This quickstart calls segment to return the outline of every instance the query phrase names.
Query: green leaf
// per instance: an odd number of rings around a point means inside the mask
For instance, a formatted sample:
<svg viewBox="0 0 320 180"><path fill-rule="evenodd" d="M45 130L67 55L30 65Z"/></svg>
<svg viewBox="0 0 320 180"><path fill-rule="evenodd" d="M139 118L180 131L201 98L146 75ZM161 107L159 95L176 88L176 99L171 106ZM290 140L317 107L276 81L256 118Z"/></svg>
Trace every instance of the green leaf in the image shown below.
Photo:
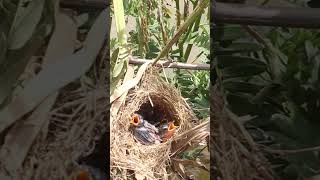
<svg viewBox="0 0 320 180"><path fill-rule="evenodd" d="M119 54L119 48L118 48L115 50L114 51L112 54L111 59L111 65L110 69L112 69L113 70Z"/></svg>
<svg viewBox="0 0 320 180"><path fill-rule="evenodd" d="M0 35L0 66L1 66L5 59L7 48L7 39L5 35L5 33L1 32Z"/></svg>
<svg viewBox="0 0 320 180"><path fill-rule="evenodd" d="M217 41L235 40L241 38L248 36L241 26L230 25L228 26L218 26L216 29L216 36L215 36Z"/></svg>
<svg viewBox="0 0 320 180"><path fill-rule="evenodd" d="M231 92L238 92L255 93L257 92L263 87L256 84L245 82L230 80L231 81L225 80L222 82L222 86L227 90Z"/></svg>
<svg viewBox="0 0 320 180"><path fill-rule="evenodd" d="M255 114L259 111L258 110L256 105L249 102L249 99L252 97L247 94L241 93L228 93L227 95L227 99L228 103L231 108L232 112L240 116L242 116L250 114Z"/></svg>
<svg viewBox="0 0 320 180"><path fill-rule="evenodd" d="M36 28L36 27L40 21L42 14L44 8L45 0L35 0L31 1L25 6L23 0L20 0L16 14L12 25L10 30L8 39L9 45L9 49L18 49L24 46L26 43L32 36Z"/></svg>
<svg viewBox="0 0 320 180"><path fill-rule="evenodd" d="M217 52L218 55L226 55L234 53L245 52L250 52L262 50L263 47L260 45L255 43L245 42L236 42L234 43L233 43L229 46L225 48L221 47L218 47Z"/></svg>
<svg viewBox="0 0 320 180"><path fill-rule="evenodd" d="M217 61L218 64L217 64L219 68L222 68L235 66L242 65L244 66L248 64L249 65L254 65L262 67L266 67L266 64L263 62L257 59L249 57L243 56L239 56L225 55L221 55L223 56L218 56Z"/></svg>
<svg viewBox="0 0 320 180"><path fill-rule="evenodd" d="M238 65L229 67L222 69L222 71L223 77L228 78L240 77L251 76L257 75L265 71L266 70L266 66L262 66L258 64L240 64L242 65Z"/></svg>
<svg viewBox="0 0 320 180"><path fill-rule="evenodd" d="M226 78L238 77L247 76L251 76L259 74L267 70L267 68L266 64L261 61L258 60L253 58L242 56L229 56L225 55L227 56L219 56L218 59L218 68L221 68L222 76Z"/></svg>
<svg viewBox="0 0 320 180"><path fill-rule="evenodd" d="M6 60L6 61L10 62L4 67L0 67L4 69L0 71L0 105L11 93L12 89L16 86L16 82L18 78L24 71L24 70L32 56L38 51L41 46L45 36L45 26L41 26L37 31L37 32L36 36L32 37L25 47L17 51L10 52Z"/></svg>
<svg viewBox="0 0 320 180"><path fill-rule="evenodd" d="M294 127L294 123L291 118L282 114L273 114L271 118L271 121L274 125L274 130L278 129L276 130L279 132L280 132L288 137L295 139L297 137L295 133L296 133ZM289 147L288 145L287 148Z"/></svg>
<svg viewBox="0 0 320 180"><path fill-rule="evenodd" d="M309 61L314 58L315 54L316 56L318 52L319 54L319 49L314 46L311 41L307 40L305 43L305 51L307 56L309 60Z"/></svg>
<svg viewBox="0 0 320 180"><path fill-rule="evenodd" d="M113 77L116 77L120 75L122 71L123 73L124 69L125 71L124 66L125 61L120 61L116 63L113 70Z"/></svg>

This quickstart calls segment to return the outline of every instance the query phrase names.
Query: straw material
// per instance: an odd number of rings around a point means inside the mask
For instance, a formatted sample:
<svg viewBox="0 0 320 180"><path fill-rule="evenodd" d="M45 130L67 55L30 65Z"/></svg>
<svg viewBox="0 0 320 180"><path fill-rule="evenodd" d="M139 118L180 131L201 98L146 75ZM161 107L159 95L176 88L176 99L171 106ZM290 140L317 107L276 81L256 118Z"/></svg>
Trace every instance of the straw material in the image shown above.
<svg viewBox="0 0 320 180"><path fill-rule="evenodd" d="M83 169L79 164L79 159L87 156L92 153L97 143L102 137L102 136L107 130L106 119L108 115L105 110L107 106L107 95L105 89L89 89L83 87L76 88L75 84L72 84L63 90L50 113L49 124L45 125L42 131L36 139L28 153L28 154L21 170L15 173L14 179L31 180L41 180L45 179L50 180L72 180L72 175Z"/></svg>
<svg viewBox="0 0 320 180"><path fill-rule="evenodd" d="M211 169L214 179L233 180L251 180L256 179L271 180L275 180L279 179L264 156L251 137L240 122L225 106L223 98L217 87L213 87L211 93L211 108L214 119L211 125L212 136L210 138L210 155L213 162Z"/></svg>
<svg viewBox="0 0 320 180"><path fill-rule="evenodd" d="M196 121L197 119L192 111L176 89L172 87L162 80L158 73L159 69L153 67L148 70L142 79L139 87L133 90L129 91L125 104L121 107L117 116L112 120L111 127L111 150L110 154L111 160L110 164L111 168L111 179L126 179L129 177L134 177L138 179L167 179L168 175L167 167L170 162L170 157L181 151L176 148L173 152L174 144L176 144L186 136L178 136L192 128L192 121ZM164 143L147 146L136 142L133 136L128 130L130 125L129 120L130 116L136 112L141 114L153 124L159 122L163 118L175 121L175 124L179 125L178 129L173 137Z"/></svg>

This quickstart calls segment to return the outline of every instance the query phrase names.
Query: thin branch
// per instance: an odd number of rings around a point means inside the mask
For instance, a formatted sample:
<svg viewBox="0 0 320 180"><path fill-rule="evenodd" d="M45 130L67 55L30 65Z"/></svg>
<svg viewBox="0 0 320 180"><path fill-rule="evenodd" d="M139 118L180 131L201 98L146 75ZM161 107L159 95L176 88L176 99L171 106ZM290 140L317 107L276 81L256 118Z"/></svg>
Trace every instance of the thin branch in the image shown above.
<svg viewBox="0 0 320 180"><path fill-rule="evenodd" d="M165 27L163 19L162 5L163 3L161 0L158 4L158 19L160 27L160 30L162 34L162 38L165 45L166 44L168 40L168 38L164 25Z"/></svg>
<svg viewBox="0 0 320 180"><path fill-rule="evenodd" d="M267 148L264 148L263 150L270 153L277 154L282 154L280 155L289 154L293 154L306 152L315 151L320 151L320 146L315 146L313 147L303 148L299 149L295 149L289 150L290 149L283 150L279 150Z"/></svg>
<svg viewBox="0 0 320 180"><path fill-rule="evenodd" d="M272 49L270 46L271 45L267 42L266 41L264 37L252 27L251 26L243 25L242 27L258 42L262 44L267 48Z"/></svg>
<svg viewBox="0 0 320 180"><path fill-rule="evenodd" d="M270 63L271 77L274 79L278 77L280 72L278 66L275 62L274 60L279 56L279 50L278 50L274 47L270 41L257 31L253 28L254 27L243 25L245 26L242 26L255 40L262 44L270 51L271 61L269 59L268 62Z"/></svg>
<svg viewBox="0 0 320 180"><path fill-rule="evenodd" d="M238 4L216 3L215 11L212 12L214 21L217 23L244 24L247 25L275 26L291 27L314 28L320 28L320 11L317 9L298 7L273 7L253 6Z"/></svg>
<svg viewBox="0 0 320 180"><path fill-rule="evenodd" d="M211 9L214 9L212 16L215 22L220 23L242 24L249 25L276 26L303 28L320 28L320 11L317 9L297 7L264 7L260 6L258 7L239 4L221 3L215 2L217 3L211 3L211 6L216 6ZM60 5L65 8L74 8L79 9L86 8L103 9L110 5L110 1L102 0L61 0Z"/></svg>
<svg viewBox="0 0 320 180"><path fill-rule="evenodd" d="M174 68L182 69L197 70L210 70L210 64L191 64L175 62L170 63L170 61L168 60L159 60L155 65L159 67ZM152 60L142 59L130 57L129 60L129 64L141 65L147 62L149 62Z"/></svg>

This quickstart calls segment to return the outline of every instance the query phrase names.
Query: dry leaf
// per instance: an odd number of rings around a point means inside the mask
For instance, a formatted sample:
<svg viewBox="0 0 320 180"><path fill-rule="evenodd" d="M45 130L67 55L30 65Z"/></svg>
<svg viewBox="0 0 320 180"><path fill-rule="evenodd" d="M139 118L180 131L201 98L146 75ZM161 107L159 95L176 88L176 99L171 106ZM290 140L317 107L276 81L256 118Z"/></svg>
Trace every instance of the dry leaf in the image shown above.
<svg viewBox="0 0 320 180"><path fill-rule="evenodd" d="M0 111L0 115L1 119L0 124L0 133L2 131L24 115L34 109L41 102L47 97L61 88L78 78L87 71L95 60L104 42L107 32L107 28L105 28L106 23L105 19L108 13L108 8L99 15L89 32L83 48L75 54L68 57L64 58L60 61L50 65L50 67L44 69L34 78L33 78L25 88L13 101Z"/></svg>
<svg viewBox="0 0 320 180"><path fill-rule="evenodd" d="M40 131L43 126L48 119L48 114L54 103L59 92L55 92L51 96L47 97L35 110L29 118L23 121L16 124L8 133L5 139L5 142L0 152L0 160L6 168L12 175L16 173L21 166L28 152L30 147ZM77 28L75 24L71 18L66 15L58 13L56 20L56 26L55 31L52 36L47 49L44 60L43 68L47 68L53 61L60 61L63 57L68 56L73 53L74 47L74 42L76 39L77 32ZM62 40L65 43L61 44Z"/></svg>
<svg viewBox="0 0 320 180"><path fill-rule="evenodd" d="M112 103L111 109L110 110L111 114L111 118L116 116L119 110L119 109L125 100L125 99L127 95L128 91L127 91L125 92L124 92L122 96ZM128 66L126 74L123 81L124 83L130 80L134 77L134 68L132 66Z"/></svg>
<svg viewBox="0 0 320 180"><path fill-rule="evenodd" d="M134 87L138 84L144 73L147 70L148 66L151 62L146 62L146 63L142 65L139 69L137 74L135 78L126 82L116 89L110 98L110 103L111 103L118 98L124 93L128 91L130 89Z"/></svg>

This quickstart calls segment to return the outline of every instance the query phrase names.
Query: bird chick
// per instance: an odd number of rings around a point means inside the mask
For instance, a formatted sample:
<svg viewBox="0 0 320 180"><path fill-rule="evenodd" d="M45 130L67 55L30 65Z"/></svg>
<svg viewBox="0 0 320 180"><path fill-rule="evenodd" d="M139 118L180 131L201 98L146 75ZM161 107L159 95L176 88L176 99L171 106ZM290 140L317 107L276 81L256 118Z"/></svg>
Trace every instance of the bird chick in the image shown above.
<svg viewBox="0 0 320 180"><path fill-rule="evenodd" d="M97 180L106 179L107 175L106 172L102 171L102 170L92 166L84 164L79 164L79 168L81 168L73 173L71 180Z"/></svg>
<svg viewBox="0 0 320 180"><path fill-rule="evenodd" d="M158 129L156 127L145 120L144 120L142 116L138 114L134 114L131 118L130 123L130 129L134 136L136 140L142 144L147 145L155 144L156 143L160 143L161 139L160 138L157 134L158 133Z"/></svg>
<svg viewBox="0 0 320 180"><path fill-rule="evenodd" d="M159 134L161 139L162 139L162 142L165 142L173 136L176 130L177 126L175 126L173 122L168 122L170 123L165 124L161 126L160 125L160 130Z"/></svg>
<svg viewBox="0 0 320 180"><path fill-rule="evenodd" d="M84 171L80 171L75 174L74 175L72 178L72 180L93 180L92 176L88 173L90 172Z"/></svg>

